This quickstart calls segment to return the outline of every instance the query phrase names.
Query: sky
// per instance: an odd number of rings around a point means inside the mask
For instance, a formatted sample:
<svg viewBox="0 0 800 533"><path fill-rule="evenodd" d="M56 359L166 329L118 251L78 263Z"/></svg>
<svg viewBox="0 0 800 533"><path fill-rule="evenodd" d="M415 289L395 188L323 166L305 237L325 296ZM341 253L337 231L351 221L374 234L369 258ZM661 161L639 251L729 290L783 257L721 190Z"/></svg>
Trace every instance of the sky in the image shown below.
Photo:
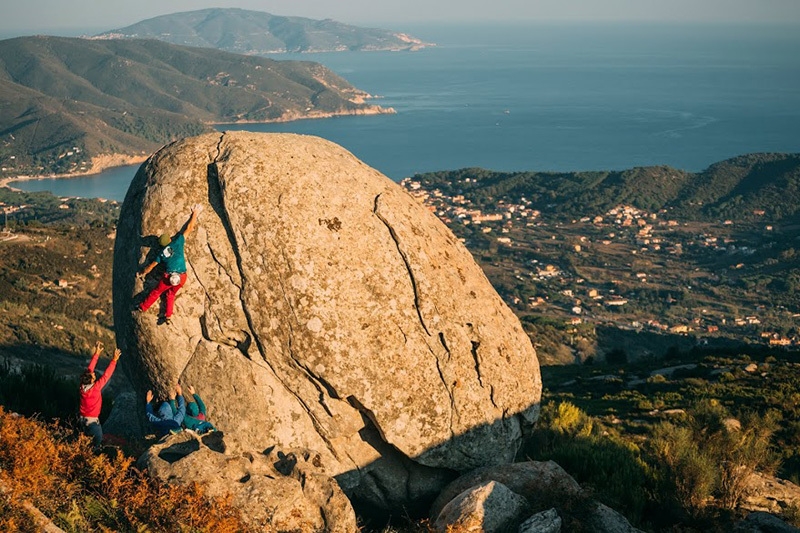
<svg viewBox="0 0 800 533"><path fill-rule="evenodd" d="M233 7L258 11L284 16L296 16L318 19L330 18L343 23L402 31L405 24L434 23L500 22L504 21L533 22L639 21L717 23L769 22L800 23L800 0L446 0L117 0L2 0L3 6L0 21L0 38L39 33L70 36L121 28L149 18L167 14L216 7Z"/></svg>

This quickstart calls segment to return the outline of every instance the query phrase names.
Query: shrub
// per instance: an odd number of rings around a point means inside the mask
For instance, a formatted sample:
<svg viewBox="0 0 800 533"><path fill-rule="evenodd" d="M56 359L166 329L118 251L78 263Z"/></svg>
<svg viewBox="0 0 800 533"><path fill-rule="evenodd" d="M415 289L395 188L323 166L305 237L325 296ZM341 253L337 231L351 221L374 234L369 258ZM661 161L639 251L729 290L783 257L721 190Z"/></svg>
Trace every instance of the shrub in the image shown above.
<svg viewBox="0 0 800 533"><path fill-rule="evenodd" d="M655 459L655 464L661 489L659 493L663 498L672 496L680 507L695 515L704 507L710 498L715 487L715 467L708 457L701 452L691 430L665 422L655 426L650 442L651 452Z"/></svg>
<svg viewBox="0 0 800 533"><path fill-rule="evenodd" d="M6 413L0 406L0 484L5 490L0 499L0 530L17 530L18 525L31 522L23 505L29 501L61 527L70 531L109 530L125 532L152 531L243 532L248 530L236 509L232 508L227 500L206 498L198 486L184 487L160 484L132 466L133 459L118 452L112 457L92 454L89 437L77 435L54 424L47 424Z"/></svg>
<svg viewBox="0 0 800 533"><path fill-rule="evenodd" d="M777 413L769 412L762 416L755 413L744 413L739 421L731 418L725 407L715 400L704 400L695 405L689 412L684 425L679 426L664 422L655 428L650 443L650 455L662 486L661 494L673 494L680 507L697 517L713 497L721 508L734 510L745 495L746 480L758 468L774 471L775 463L774 454L770 451L771 438L777 427Z"/></svg>
<svg viewBox="0 0 800 533"><path fill-rule="evenodd" d="M539 421L539 426L532 436L524 451L528 458L538 460L553 460L573 476L580 483L593 488L599 500L620 511L634 521L638 521L642 516L652 489L652 478L647 464L641 459L639 449L634 445L613 436L600 433L593 419L570 402L544 405Z"/></svg>
<svg viewBox="0 0 800 533"><path fill-rule="evenodd" d="M555 410L543 411L542 415L545 419L545 423L552 429L560 433L572 436L587 436L592 433L593 423L590 417L575 405L569 402L563 402L555 406Z"/></svg>

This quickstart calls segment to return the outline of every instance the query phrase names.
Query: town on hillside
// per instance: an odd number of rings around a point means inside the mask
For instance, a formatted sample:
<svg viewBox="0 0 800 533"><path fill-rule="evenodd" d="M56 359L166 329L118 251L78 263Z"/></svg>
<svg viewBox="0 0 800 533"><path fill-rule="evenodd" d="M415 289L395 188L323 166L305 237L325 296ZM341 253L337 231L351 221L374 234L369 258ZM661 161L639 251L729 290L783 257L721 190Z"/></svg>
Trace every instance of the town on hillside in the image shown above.
<svg viewBox="0 0 800 533"><path fill-rule="evenodd" d="M623 331L646 332L686 337L701 346L722 339L771 347L800 347L800 332L796 326L800 313L757 284L764 252L772 247L776 228L763 219L764 211L753 212L756 221L745 225L728 219L715 222L679 219L666 209L650 212L623 204L602 212L586 212L575 218L549 213L546 208L536 208L525 197L499 198L488 208L477 205L464 194L445 194L440 188L427 186L423 178L406 178L400 183L454 232L482 266L498 292L527 325L545 321L560 331L576 353L577 338L596 335L595 327L611 327ZM451 190L459 190L459 183L451 183Z"/></svg>

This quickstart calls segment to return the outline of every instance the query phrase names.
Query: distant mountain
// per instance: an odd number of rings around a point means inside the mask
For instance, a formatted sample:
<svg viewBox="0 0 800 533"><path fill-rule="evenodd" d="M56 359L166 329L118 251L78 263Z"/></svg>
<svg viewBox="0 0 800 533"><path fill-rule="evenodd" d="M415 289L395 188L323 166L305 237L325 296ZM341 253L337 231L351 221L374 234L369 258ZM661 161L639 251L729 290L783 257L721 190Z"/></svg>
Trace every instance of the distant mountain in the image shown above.
<svg viewBox="0 0 800 533"><path fill-rule="evenodd" d="M0 164L3 174L73 172L88 168L92 158L102 154L147 154L170 140L212 130L211 123L246 121L277 121L338 115L394 112L365 102L370 96L320 64L302 61L280 61L213 50L178 46L155 40L99 40L39 36L0 40Z"/></svg>
<svg viewBox="0 0 800 533"><path fill-rule="evenodd" d="M786 223L800 223L800 154L761 153L744 155L716 163L702 172L692 173L665 166L639 167L622 171L575 172L565 173L543 172L498 172L473 168L426 174L414 177L426 183L426 188L437 187L447 194L462 194L477 205L492 205L502 199L523 197L533 202L534 207L572 217L580 217L588 213L601 213L622 204L650 211L664 209L692 219L713 219L752 220L758 217Z"/></svg>
<svg viewBox="0 0 800 533"><path fill-rule="evenodd" d="M405 50L414 50L432 45L404 33L348 25L328 19L318 20L299 17L276 16L269 13L232 8L214 8L155 17L123 28L109 31L94 37L105 39L126 39L137 38L156 39L179 45L214 48L230 52L251 55L261 55L269 53L302 52Z"/></svg>

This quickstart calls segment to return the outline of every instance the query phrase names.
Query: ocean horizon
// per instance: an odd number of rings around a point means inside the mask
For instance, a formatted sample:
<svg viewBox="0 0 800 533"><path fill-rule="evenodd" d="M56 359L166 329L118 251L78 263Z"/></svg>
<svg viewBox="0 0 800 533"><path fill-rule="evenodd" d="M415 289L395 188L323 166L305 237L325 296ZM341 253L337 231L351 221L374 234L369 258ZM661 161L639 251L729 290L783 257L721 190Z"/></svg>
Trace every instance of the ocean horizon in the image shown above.
<svg viewBox="0 0 800 533"><path fill-rule="evenodd" d="M791 25L585 24L422 26L401 29L436 46L413 52L348 52L271 55L273 59L315 61L327 66L360 89L376 96L374 103L397 110L393 115L350 116L265 124L218 124L219 131L245 130L316 135L335 142L395 181L419 173L477 167L498 171L556 171L620 170L640 166L666 165L689 171L701 171L717 161L752 152L800 152L800 41L800 32ZM26 190L50 190L58 195L122 199L138 165L78 178L17 182L14 186Z"/></svg>

